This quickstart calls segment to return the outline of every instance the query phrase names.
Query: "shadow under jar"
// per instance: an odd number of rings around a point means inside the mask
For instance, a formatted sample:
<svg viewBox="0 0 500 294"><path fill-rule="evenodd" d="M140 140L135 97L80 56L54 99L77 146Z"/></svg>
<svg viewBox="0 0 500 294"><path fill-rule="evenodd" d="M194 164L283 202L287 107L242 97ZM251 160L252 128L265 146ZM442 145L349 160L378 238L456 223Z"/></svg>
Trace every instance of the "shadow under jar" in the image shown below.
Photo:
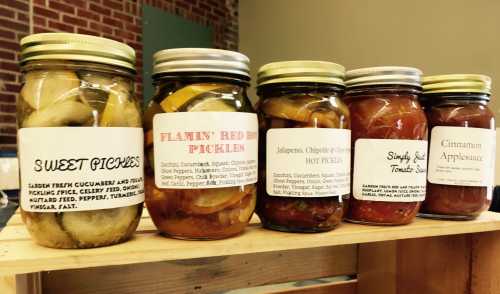
<svg viewBox="0 0 500 294"><path fill-rule="evenodd" d="M464 220L476 218L479 214L489 208L493 194L495 150L495 120L493 112L486 105L490 101L491 81L489 77L481 75L470 75L454 74L450 75L429 76L423 79L424 96L428 102L427 114L429 123L430 139L427 194L419 215L425 217Z"/></svg>
<svg viewBox="0 0 500 294"><path fill-rule="evenodd" d="M21 216L33 239L41 245L56 248L89 248L115 244L129 239L135 231L139 222L144 201L143 184L143 136L140 106L134 95L135 53L131 47L115 41L86 35L59 33L34 34L21 40L21 63L24 80L18 101L19 149L21 180Z"/></svg>
<svg viewBox="0 0 500 294"><path fill-rule="evenodd" d="M159 51L154 56L155 61L153 78L156 86L156 94L149 103L144 114L146 138L145 152L147 156L146 177L146 203L152 219L162 234L175 238L202 240L221 239L237 235L243 232L254 212L256 201L258 128L257 117L247 97L246 90L249 84L248 58L237 52L213 49L180 48Z"/></svg>
<svg viewBox="0 0 500 294"><path fill-rule="evenodd" d="M425 196L427 155L427 123L425 115L417 99L421 91L421 73L418 69L403 67L376 67L348 71L346 77L347 90L344 99L349 108L351 116L353 159L353 170L352 193L346 218L350 222L379 225L401 225L410 223L416 215Z"/></svg>
<svg viewBox="0 0 500 294"><path fill-rule="evenodd" d="M257 212L264 227L275 230L291 232L320 232L332 230L340 223L343 213L342 197L348 198L350 190L350 148L349 111L340 98L344 88L343 80L345 71L343 67L334 63L315 61L289 61L266 64L258 72L258 94L261 99L259 103L260 127L260 177L257 207Z"/></svg>

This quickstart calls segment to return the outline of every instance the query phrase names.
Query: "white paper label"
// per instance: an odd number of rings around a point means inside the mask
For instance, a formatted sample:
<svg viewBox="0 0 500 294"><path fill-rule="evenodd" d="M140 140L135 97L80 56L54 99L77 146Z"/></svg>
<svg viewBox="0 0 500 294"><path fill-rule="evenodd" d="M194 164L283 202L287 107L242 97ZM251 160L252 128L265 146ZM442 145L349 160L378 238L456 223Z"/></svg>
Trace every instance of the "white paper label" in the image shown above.
<svg viewBox="0 0 500 294"><path fill-rule="evenodd" d="M397 202L408 202L423 201L425 197L426 185L427 141L415 140L383 139L358 139L355 143L353 181L353 195L356 199L363 200Z"/></svg>
<svg viewBox="0 0 500 294"><path fill-rule="evenodd" d="M160 188L190 189L197 188L211 188L236 186L257 183L258 148L258 123L256 114L248 113L224 112L180 112L158 114L153 117L153 132L155 167L155 183Z"/></svg>
<svg viewBox="0 0 500 294"><path fill-rule="evenodd" d="M19 130L18 136L21 179L21 205L24 210L36 212L55 212L105 209L128 206L144 202L143 165L143 132L141 128L54 127L50 128L24 128Z"/></svg>
<svg viewBox="0 0 500 294"><path fill-rule="evenodd" d="M495 156L496 146L496 134L495 130L476 128L455 127L445 126L437 126L432 129L429 155L428 178L429 182L437 184L468 186L492 186L494 182Z"/></svg>
<svg viewBox="0 0 500 294"><path fill-rule="evenodd" d="M282 128L268 130L267 134L266 159L266 190L269 195L274 196L299 197L317 197L340 196L350 193L350 139L351 131L340 129L314 128Z"/></svg>

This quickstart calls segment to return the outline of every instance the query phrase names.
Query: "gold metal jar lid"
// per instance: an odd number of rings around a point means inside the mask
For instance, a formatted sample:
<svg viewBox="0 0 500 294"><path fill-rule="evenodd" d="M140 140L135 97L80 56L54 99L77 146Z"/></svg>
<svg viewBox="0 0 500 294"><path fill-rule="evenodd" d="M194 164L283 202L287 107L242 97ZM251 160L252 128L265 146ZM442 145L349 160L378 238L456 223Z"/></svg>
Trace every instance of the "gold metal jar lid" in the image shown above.
<svg viewBox="0 0 500 294"><path fill-rule="evenodd" d="M262 66L258 71L257 84L260 86L270 84L284 83L307 82L332 84L344 86L345 68L341 65L335 63L322 61L297 60L295 61L288 61L268 63Z"/></svg>
<svg viewBox="0 0 500 294"><path fill-rule="evenodd" d="M491 94L491 79L489 76L477 74L450 74L446 75L425 76L422 81L423 89L423 94L444 93L478 93Z"/></svg>
<svg viewBox="0 0 500 294"><path fill-rule="evenodd" d="M347 71L346 76L346 83L347 87L371 86L376 85L404 85L420 87L421 85L421 79L422 73L419 69L411 67L393 66L382 66L380 67L372 67L356 69Z"/></svg>
<svg viewBox="0 0 500 294"><path fill-rule="evenodd" d="M160 74L169 73L205 72L209 72L226 73L250 77L249 70L249 58L243 54L238 52L226 50L206 48L176 48L174 49L167 49L156 52L153 56L153 76Z"/></svg>
<svg viewBox="0 0 500 294"><path fill-rule="evenodd" d="M123 43L109 39L95 36L69 33L41 33L27 36L21 40L21 66L29 61L42 60L67 60L93 62L122 67L135 71L135 63L136 59L135 52L133 48Z"/></svg>

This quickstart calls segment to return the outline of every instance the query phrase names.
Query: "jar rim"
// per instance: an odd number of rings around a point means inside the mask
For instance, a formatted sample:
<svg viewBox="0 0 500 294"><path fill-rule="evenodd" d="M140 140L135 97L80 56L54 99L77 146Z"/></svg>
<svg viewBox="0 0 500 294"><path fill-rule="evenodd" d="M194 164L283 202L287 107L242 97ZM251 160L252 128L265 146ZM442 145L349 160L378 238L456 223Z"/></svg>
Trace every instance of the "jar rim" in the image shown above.
<svg viewBox="0 0 500 294"><path fill-rule="evenodd" d="M396 66L379 66L377 67L369 67L356 69L347 71L346 76L346 84L348 88L354 87L378 85L404 85L421 87L421 81L422 71L414 67Z"/></svg>
<svg viewBox="0 0 500 294"><path fill-rule="evenodd" d="M446 75L436 75L424 77L422 81L424 94L445 93L478 93L491 94L491 78L488 76L480 74L448 74Z"/></svg>

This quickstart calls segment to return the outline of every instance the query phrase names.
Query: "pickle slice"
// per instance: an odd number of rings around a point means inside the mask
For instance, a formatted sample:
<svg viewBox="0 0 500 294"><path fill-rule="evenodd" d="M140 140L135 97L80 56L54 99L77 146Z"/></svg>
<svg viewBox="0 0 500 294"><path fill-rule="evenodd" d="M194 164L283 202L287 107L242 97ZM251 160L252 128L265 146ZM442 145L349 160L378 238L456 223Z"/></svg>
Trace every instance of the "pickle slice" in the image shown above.
<svg viewBox="0 0 500 294"><path fill-rule="evenodd" d="M129 93L125 91L119 90L111 90L109 94L108 100L104 109L100 122L100 127L141 127L141 122L140 113L136 106L133 102L129 101Z"/></svg>
<svg viewBox="0 0 500 294"><path fill-rule="evenodd" d="M34 71L26 73L24 86L21 90L21 95L28 104L34 109L41 109L53 103L71 99L72 100L77 100L79 93L80 81L74 72L66 70L52 70L50 71Z"/></svg>
<svg viewBox="0 0 500 294"><path fill-rule="evenodd" d="M193 84L180 89L165 98L160 104L162 108L165 112L175 112L201 94L212 91L225 86L222 84L217 84Z"/></svg>
<svg viewBox="0 0 500 294"><path fill-rule="evenodd" d="M148 104L144 113L143 119L144 123L144 129L147 130L151 130L153 127L153 121L154 115L158 114L159 113L164 113L164 112L161 106L157 103L151 100Z"/></svg>
<svg viewBox="0 0 500 294"><path fill-rule="evenodd" d="M301 122L308 122L313 111L310 107L320 102L310 97L305 97L300 99L296 99L292 100L288 98L284 97L279 97L277 98L269 99L263 102L261 106L264 113L268 115L273 117L296 121Z"/></svg>
<svg viewBox="0 0 500 294"><path fill-rule="evenodd" d="M190 112L201 112L205 111L222 112L233 112L237 111L237 109L227 103L222 99L216 98L207 98L200 101L201 102L194 103L194 105L188 108L189 113Z"/></svg>
<svg viewBox="0 0 500 294"><path fill-rule="evenodd" d="M65 126L84 125L92 121L93 117L93 109L89 106L76 101L69 100L57 103L46 107L40 110L33 112L28 118L23 121L22 126L25 127L50 127Z"/></svg>
<svg viewBox="0 0 500 294"><path fill-rule="evenodd" d="M131 225L134 224L134 220L137 216L138 212L137 204L132 206L93 211L80 211L63 213L61 222L64 229L72 238L78 242L80 247L93 247L116 242L125 237Z"/></svg>
<svg viewBox="0 0 500 294"><path fill-rule="evenodd" d="M58 248L74 248L77 246L71 238L61 227L56 218L56 213L44 213L28 212L22 211L22 216L27 228L30 232L41 245Z"/></svg>
<svg viewBox="0 0 500 294"><path fill-rule="evenodd" d="M188 209L193 213L198 214L207 214L214 213L237 203L246 196L250 192L246 189L242 191L239 187L230 187L226 188L219 188L205 189L186 191L186 193L192 200L190 201Z"/></svg>

